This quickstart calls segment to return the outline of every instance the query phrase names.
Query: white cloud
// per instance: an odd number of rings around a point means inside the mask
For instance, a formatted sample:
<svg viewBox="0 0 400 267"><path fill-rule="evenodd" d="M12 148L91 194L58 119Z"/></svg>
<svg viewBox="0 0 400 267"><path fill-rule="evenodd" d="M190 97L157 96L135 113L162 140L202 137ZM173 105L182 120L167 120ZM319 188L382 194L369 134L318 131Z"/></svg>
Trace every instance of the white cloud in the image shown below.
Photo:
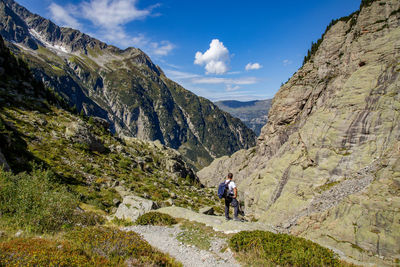
<svg viewBox="0 0 400 267"><path fill-rule="evenodd" d="M230 85L232 84L227 84L226 87L226 91L230 92L232 91L236 91L241 88L239 87L241 86L235 85L237 86Z"/></svg>
<svg viewBox="0 0 400 267"><path fill-rule="evenodd" d="M203 54L202 52L196 51L194 64L201 65L201 66L205 65L205 69L207 74L223 74L227 72L229 68L229 62L230 58L228 49L217 39L213 39L210 44L210 48Z"/></svg>
<svg viewBox="0 0 400 267"><path fill-rule="evenodd" d="M82 11L82 15L96 25L100 25L103 27L111 29L122 25L131 21L145 18L151 14L151 9L138 10L135 6L137 0L91 0L88 2L82 2L81 5Z"/></svg>
<svg viewBox="0 0 400 267"><path fill-rule="evenodd" d="M284 61L282 62L284 66L285 66L289 65L293 63L291 60L285 59L286 60L282 60Z"/></svg>
<svg viewBox="0 0 400 267"><path fill-rule="evenodd" d="M213 77L204 77L200 78L196 78L191 81L195 84L223 84L242 85L248 85L257 83L257 79L254 77L247 77L236 79L223 78Z"/></svg>
<svg viewBox="0 0 400 267"><path fill-rule="evenodd" d="M55 21L59 25L73 28L78 29L82 26L81 25L71 14L70 10L54 3L51 3L49 7L49 8L51 19Z"/></svg>
<svg viewBox="0 0 400 267"><path fill-rule="evenodd" d="M152 14L153 9L160 5L155 5L142 9L136 8L137 0L88 0L75 5L62 6L52 3L49 7L50 12L53 20L60 24L76 28L81 28L81 24L77 21L80 19L87 19L97 29L92 35L106 42L124 47L133 46L140 48L150 55L159 57L168 55L176 46L167 40L157 42L148 38L143 33L133 37L125 31L124 26L131 21L143 19L149 16L156 16L159 14Z"/></svg>
<svg viewBox="0 0 400 267"><path fill-rule="evenodd" d="M176 46L168 41L162 41L160 42L151 42L150 44L151 50L150 54L151 53L158 56L165 56L169 54L175 47Z"/></svg>
<svg viewBox="0 0 400 267"><path fill-rule="evenodd" d="M200 77L200 76L196 74L190 73L174 70L166 69L165 72L167 76L173 79L191 79Z"/></svg>
<svg viewBox="0 0 400 267"><path fill-rule="evenodd" d="M262 68L262 67L263 66L258 63L249 63L245 66L245 70L247 71L252 70L256 70Z"/></svg>
<svg viewBox="0 0 400 267"><path fill-rule="evenodd" d="M126 41L130 43L130 44L140 48L151 55L156 56L165 56L169 54L175 47L175 45L170 42L165 40L158 42L151 41L151 40L144 35L142 34L138 34L140 35L133 37Z"/></svg>

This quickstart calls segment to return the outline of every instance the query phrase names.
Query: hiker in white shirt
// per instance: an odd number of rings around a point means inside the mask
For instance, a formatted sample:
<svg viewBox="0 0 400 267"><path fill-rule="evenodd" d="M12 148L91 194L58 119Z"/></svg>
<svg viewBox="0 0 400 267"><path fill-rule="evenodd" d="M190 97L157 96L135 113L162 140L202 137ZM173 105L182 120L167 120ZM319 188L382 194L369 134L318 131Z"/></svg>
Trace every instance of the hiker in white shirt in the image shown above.
<svg viewBox="0 0 400 267"><path fill-rule="evenodd" d="M230 220L229 213L229 208L231 204L234 208L234 220L239 221L241 220L238 218L239 204L237 200L237 188L233 180L233 175L232 173L228 173L227 179L224 183L228 185L228 194L225 198L225 214L226 220Z"/></svg>

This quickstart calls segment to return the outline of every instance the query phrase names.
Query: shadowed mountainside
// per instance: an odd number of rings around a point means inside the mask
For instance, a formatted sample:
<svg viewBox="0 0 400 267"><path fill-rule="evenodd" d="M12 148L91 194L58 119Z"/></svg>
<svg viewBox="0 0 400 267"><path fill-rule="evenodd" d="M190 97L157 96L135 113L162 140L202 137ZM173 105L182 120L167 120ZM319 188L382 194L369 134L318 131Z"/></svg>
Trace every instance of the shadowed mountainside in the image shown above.
<svg viewBox="0 0 400 267"><path fill-rule="evenodd" d="M160 68L153 63L147 55L137 48L129 48L122 50L104 43L76 30L60 27L50 21L32 13L12 0L1 0L0 5L0 34L9 42L8 44L14 53L24 57L36 78L52 88L80 112L87 115L102 117L110 122L111 131L117 133L121 136L135 137L145 140L158 140L163 144L180 151L193 166L200 167L208 165L213 158L233 153L240 149L255 146L255 135L241 121L218 109L213 103L186 90L166 77Z"/></svg>

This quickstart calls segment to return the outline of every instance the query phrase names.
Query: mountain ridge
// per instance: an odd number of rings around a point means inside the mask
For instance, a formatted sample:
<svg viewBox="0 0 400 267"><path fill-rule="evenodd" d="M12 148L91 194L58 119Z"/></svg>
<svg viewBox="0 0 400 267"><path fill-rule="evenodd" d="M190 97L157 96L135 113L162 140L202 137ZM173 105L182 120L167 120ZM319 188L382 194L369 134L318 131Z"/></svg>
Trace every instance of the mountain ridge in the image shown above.
<svg viewBox="0 0 400 267"><path fill-rule="evenodd" d="M106 44L80 32L69 28L60 28L49 20L33 14L13 1L1 2L0 12L15 12L13 16L3 16L0 25L0 33L11 38L9 45L15 54L23 56L31 68L35 77L54 89L72 105L87 115L98 116L108 120L112 131L121 135L138 137L145 140L159 140L163 144L179 150L192 166L201 167L210 163L213 158L232 153L240 149L255 146L255 134L239 120L222 111L208 100L196 96L166 77L160 68L153 63L147 55L137 48L128 48L124 50ZM22 24L16 25L15 16L21 18ZM15 38L24 35L25 39ZM32 42L37 45L37 49L33 46Z"/></svg>
<svg viewBox="0 0 400 267"><path fill-rule="evenodd" d="M214 103L221 109L229 113L233 116L238 118L242 121L259 136L261 132L261 128L267 123L268 119L268 112L271 105L272 99L265 100L242 101L232 100L218 101Z"/></svg>

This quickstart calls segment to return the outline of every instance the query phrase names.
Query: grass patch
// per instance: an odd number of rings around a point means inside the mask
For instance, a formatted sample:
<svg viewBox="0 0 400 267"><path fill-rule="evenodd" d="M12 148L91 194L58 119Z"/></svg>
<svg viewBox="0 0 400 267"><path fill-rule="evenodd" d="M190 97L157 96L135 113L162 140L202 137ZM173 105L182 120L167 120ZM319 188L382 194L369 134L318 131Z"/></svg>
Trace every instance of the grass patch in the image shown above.
<svg viewBox="0 0 400 267"><path fill-rule="evenodd" d="M186 244L195 246L200 249L205 250L209 250L211 245L212 239L217 237L220 238L224 238L224 239L228 237L228 235L213 230L212 227L206 226L205 224L183 220L180 225L180 227L183 231L177 235L177 239L181 242Z"/></svg>
<svg viewBox="0 0 400 267"><path fill-rule="evenodd" d="M136 219L136 224L143 225L150 225L169 226L177 223L177 221L172 217L170 215L157 212L148 212L138 217L137 221Z"/></svg>
<svg viewBox="0 0 400 267"><path fill-rule="evenodd" d="M276 234L264 231L244 231L234 235L230 240L229 243L230 248L235 252L239 261L247 265L254 266L274 266L278 265L283 266L343 266L332 251L306 239L292 236L285 234Z"/></svg>
<svg viewBox="0 0 400 267"><path fill-rule="evenodd" d="M135 232L124 232L117 229L102 227L87 227L85 228L76 228L57 240L42 238L18 238L11 240L0 242L0 266L183 266L169 256L154 249Z"/></svg>
<svg viewBox="0 0 400 267"><path fill-rule="evenodd" d="M131 220L116 218L118 217L114 217L111 221L111 223L117 226L121 226L125 227L134 225L134 224Z"/></svg>
<svg viewBox="0 0 400 267"><path fill-rule="evenodd" d="M91 257L82 250L74 248L67 242L59 242L38 238L20 238L0 243L0 265L3 266L112 266L106 258L99 256L95 257Z"/></svg>
<svg viewBox="0 0 400 267"><path fill-rule="evenodd" d="M320 192L320 193L328 190L334 186L340 183L340 181L333 181L335 182L330 182L323 185L317 188L317 191Z"/></svg>
<svg viewBox="0 0 400 267"><path fill-rule="evenodd" d="M126 232L111 228L101 227L79 228L67 234L66 238L73 244L92 257L96 257L98 255L102 255L115 266L126 265L130 264L130 266L180 266L182 265L169 256L154 249L135 232Z"/></svg>

